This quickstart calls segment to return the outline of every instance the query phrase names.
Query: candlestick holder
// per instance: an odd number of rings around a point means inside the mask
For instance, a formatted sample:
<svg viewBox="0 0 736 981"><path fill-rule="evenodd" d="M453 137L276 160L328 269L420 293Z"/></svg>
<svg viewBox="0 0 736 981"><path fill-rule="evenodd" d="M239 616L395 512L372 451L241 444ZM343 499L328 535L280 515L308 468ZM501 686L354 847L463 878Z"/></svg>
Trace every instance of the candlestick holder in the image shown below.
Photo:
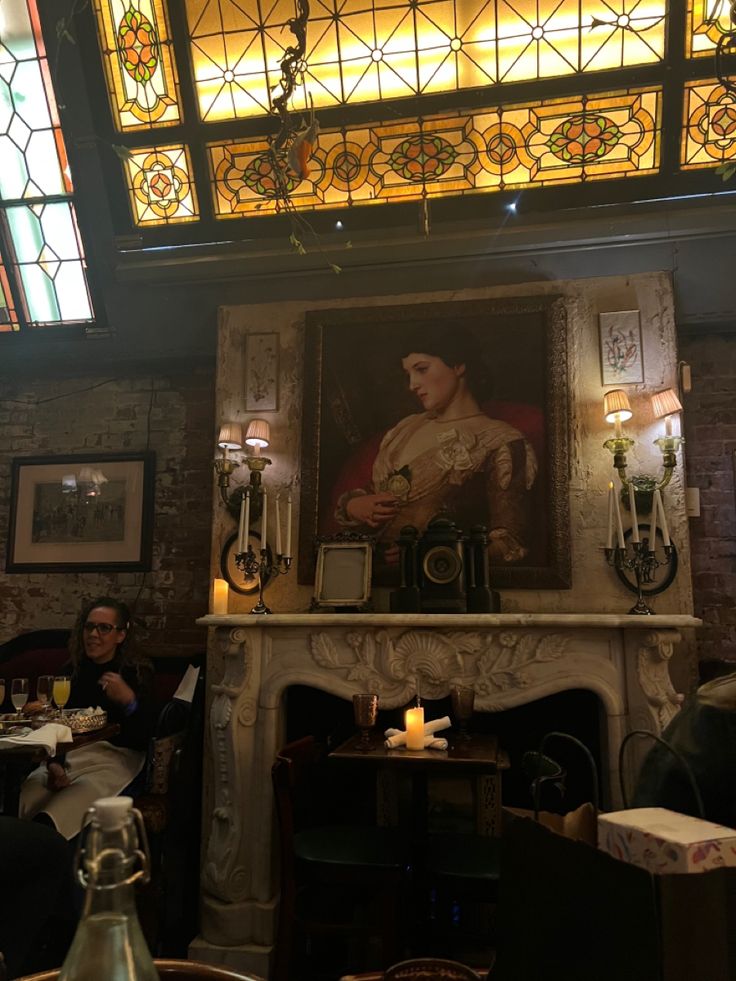
<svg viewBox="0 0 736 981"><path fill-rule="evenodd" d="M271 614L272 610L264 603L263 594L267 582L274 576L289 574L292 562L292 557L279 554L274 557L270 547L260 548L257 553L248 542L247 550L235 554L235 563L245 576L258 576L259 582L259 600L250 613L257 615Z"/></svg>
<svg viewBox="0 0 736 981"><path fill-rule="evenodd" d="M646 598L662 592L670 586L676 575L678 563L677 550L673 544L659 545L656 540L652 544L649 537L649 526L639 525L641 538L640 542L625 541L624 547L604 548L606 560L616 571L623 584L638 596L636 603L628 612L634 615L652 615L653 611L646 602ZM663 578L657 581L658 570L663 570ZM631 529L626 532L626 538L631 539Z"/></svg>

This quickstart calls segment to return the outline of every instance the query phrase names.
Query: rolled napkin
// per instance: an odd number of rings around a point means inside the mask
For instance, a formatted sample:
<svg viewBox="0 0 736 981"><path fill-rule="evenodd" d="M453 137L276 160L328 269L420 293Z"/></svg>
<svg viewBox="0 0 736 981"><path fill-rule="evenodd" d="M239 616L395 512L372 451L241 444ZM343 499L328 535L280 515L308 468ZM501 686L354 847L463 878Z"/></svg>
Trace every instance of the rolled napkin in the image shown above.
<svg viewBox="0 0 736 981"><path fill-rule="evenodd" d="M51 755L55 755L58 743L70 743L74 741L71 729L67 726L56 723L47 723L38 729L23 732L22 734L5 736L0 740L0 753L5 749L19 746L42 747Z"/></svg>
<svg viewBox="0 0 736 981"><path fill-rule="evenodd" d="M407 736L405 731L393 729L387 729L385 733L386 738L385 743L386 748L396 748L406 745ZM425 723L424 728L425 736L430 736L451 726L451 722L450 717L446 716L439 719L433 720ZM427 745L425 740L425 746Z"/></svg>

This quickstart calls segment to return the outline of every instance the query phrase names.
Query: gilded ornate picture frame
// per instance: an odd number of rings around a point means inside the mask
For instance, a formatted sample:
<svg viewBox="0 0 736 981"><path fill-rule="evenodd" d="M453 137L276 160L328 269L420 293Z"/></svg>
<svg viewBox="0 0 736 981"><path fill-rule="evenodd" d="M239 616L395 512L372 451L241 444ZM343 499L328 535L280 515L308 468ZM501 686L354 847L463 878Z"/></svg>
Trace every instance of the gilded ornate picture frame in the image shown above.
<svg viewBox="0 0 736 981"><path fill-rule="evenodd" d="M399 578L392 544L402 521L423 530L431 516L423 515L417 501L434 480L434 490L424 494L426 508L445 509L466 534L473 523L482 523L490 530L491 585L496 588L569 588L571 582L568 469L568 409L566 319L564 301L556 295L309 311L306 318L299 580L314 581L314 539L351 530L375 535L376 544L373 567L373 585L395 586ZM405 347L426 352L430 336L449 336L467 349L455 374L474 378L473 421L440 426L435 438L425 434L424 421L433 418L429 394L412 382ZM431 464L388 453L413 426L415 442L434 438ZM380 507L379 491L395 502L391 527ZM378 502L373 525L366 507L370 499ZM350 503L361 494L363 502Z"/></svg>

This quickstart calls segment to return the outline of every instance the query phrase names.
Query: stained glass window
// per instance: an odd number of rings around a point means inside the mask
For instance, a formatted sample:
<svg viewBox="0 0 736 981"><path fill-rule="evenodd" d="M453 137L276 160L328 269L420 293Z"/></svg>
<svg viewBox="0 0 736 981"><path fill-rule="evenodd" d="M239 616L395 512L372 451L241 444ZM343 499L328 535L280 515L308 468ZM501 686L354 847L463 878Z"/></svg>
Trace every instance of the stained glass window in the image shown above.
<svg viewBox="0 0 736 981"><path fill-rule="evenodd" d="M0 223L0 250L6 259L4 271L0 268L0 319L18 326L92 321L93 314L86 282L84 258L75 218L70 174L36 8L34 0L4 0L0 12L0 207L4 218ZM13 310L13 289L18 299L18 310Z"/></svg>
<svg viewBox="0 0 736 981"><path fill-rule="evenodd" d="M295 97L295 105L308 106L308 95L318 108L469 89L499 83L563 76L660 62L665 52L666 0L408 0L312 0L303 81ZM294 0L276 0L264 5L252 0L186 0L196 92L201 118L206 121L242 118L269 112L280 83L280 64L286 47L294 42L287 23L294 15Z"/></svg>
<svg viewBox="0 0 736 981"><path fill-rule="evenodd" d="M164 224L196 220L199 214L195 187L191 179L191 165L188 149L182 145L165 146L137 149L131 152L125 163L129 196L135 224Z"/></svg>
<svg viewBox="0 0 736 981"><path fill-rule="evenodd" d="M1 262L0 264L0 332L5 332L13 330L18 330L18 321L17 314L14 308L8 278Z"/></svg>
<svg viewBox="0 0 736 981"><path fill-rule="evenodd" d="M659 161L661 90L632 90L597 98L577 98L494 108L470 113L457 112L321 132L308 178L300 181L278 161L266 139L213 144L208 147L218 217L231 217L280 210L287 192L291 207L312 208L381 203L433 196L575 182L656 172Z"/></svg>
<svg viewBox="0 0 736 981"><path fill-rule="evenodd" d="M689 57L713 54L721 37L731 32L732 28L730 16L731 0L688 0L687 48Z"/></svg>
<svg viewBox="0 0 736 981"><path fill-rule="evenodd" d="M681 166L685 169L716 166L727 161L736 160L736 99L717 80L687 83L685 90L684 123L685 135L683 140Z"/></svg>
<svg viewBox="0 0 736 981"><path fill-rule="evenodd" d="M162 0L94 0L109 96L116 127L123 131L175 124L182 120L179 105L178 81L169 30L166 9Z"/></svg>

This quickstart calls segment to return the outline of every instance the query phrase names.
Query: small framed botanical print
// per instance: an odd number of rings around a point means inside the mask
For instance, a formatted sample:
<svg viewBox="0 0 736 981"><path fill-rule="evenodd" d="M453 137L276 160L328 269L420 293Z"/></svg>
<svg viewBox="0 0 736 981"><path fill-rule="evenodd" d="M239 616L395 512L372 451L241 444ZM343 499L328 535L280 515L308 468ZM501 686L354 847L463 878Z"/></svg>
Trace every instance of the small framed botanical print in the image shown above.
<svg viewBox="0 0 736 981"><path fill-rule="evenodd" d="M245 358L245 394L246 410L255 412L276 411L278 407L279 334L275 333L255 333L247 335Z"/></svg>
<svg viewBox="0 0 736 981"><path fill-rule="evenodd" d="M644 374L640 315L638 310L600 313L599 321L602 385L634 384L644 382Z"/></svg>

